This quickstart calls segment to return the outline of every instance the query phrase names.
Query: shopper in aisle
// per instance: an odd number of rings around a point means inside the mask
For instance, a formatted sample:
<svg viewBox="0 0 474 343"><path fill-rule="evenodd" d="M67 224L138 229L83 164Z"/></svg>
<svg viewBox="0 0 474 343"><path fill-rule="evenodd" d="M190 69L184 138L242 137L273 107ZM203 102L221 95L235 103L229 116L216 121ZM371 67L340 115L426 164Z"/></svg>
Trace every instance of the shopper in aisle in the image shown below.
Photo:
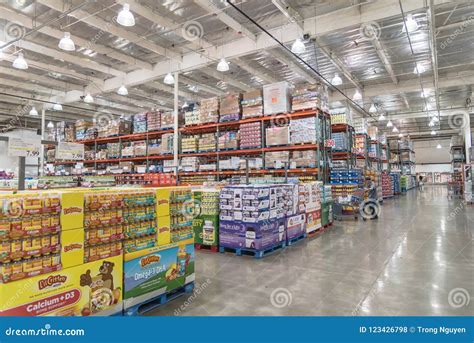
<svg viewBox="0 0 474 343"><path fill-rule="evenodd" d="M421 175L419 175L419 187L420 191L423 191L424 182L423 181L423 176Z"/></svg>
<svg viewBox="0 0 474 343"><path fill-rule="evenodd" d="M365 183L365 191L368 195L368 200L364 201L361 205L362 206L361 211L362 216L364 220L369 219L378 219L378 217L380 206L377 199L377 188L375 182L368 176Z"/></svg>

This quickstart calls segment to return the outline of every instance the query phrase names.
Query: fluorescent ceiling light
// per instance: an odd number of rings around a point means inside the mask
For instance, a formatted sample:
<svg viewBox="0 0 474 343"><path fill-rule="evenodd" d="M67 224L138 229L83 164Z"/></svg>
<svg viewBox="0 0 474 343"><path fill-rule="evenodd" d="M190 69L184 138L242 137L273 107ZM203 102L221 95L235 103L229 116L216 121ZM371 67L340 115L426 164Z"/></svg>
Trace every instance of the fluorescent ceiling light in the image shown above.
<svg viewBox="0 0 474 343"><path fill-rule="evenodd" d="M429 127L433 127L434 126L434 122L435 121L431 120L428 125Z"/></svg>
<svg viewBox="0 0 474 343"><path fill-rule="evenodd" d="M35 107L33 106L29 113L29 115L34 116L38 116L38 113Z"/></svg>
<svg viewBox="0 0 474 343"><path fill-rule="evenodd" d="M391 120L389 120L386 125L388 127L393 127L393 124Z"/></svg>
<svg viewBox="0 0 474 343"><path fill-rule="evenodd" d="M306 49L305 45L302 40L298 38L299 39L296 39L294 43L293 43L291 47L291 51L296 54L300 54L304 53Z"/></svg>
<svg viewBox="0 0 474 343"><path fill-rule="evenodd" d="M84 98L84 102L87 103L93 103L94 101L94 100L90 93L87 93L85 97Z"/></svg>
<svg viewBox="0 0 474 343"><path fill-rule="evenodd" d="M386 119L383 113L381 114L380 115L378 119L380 121L382 121Z"/></svg>
<svg viewBox="0 0 474 343"><path fill-rule="evenodd" d="M216 69L221 72L225 72L229 70L229 63L224 59L226 58L222 58L217 65L217 67Z"/></svg>
<svg viewBox="0 0 474 343"><path fill-rule="evenodd" d="M371 113L375 113L377 110L374 104L372 103L369 109L370 114Z"/></svg>
<svg viewBox="0 0 474 343"><path fill-rule="evenodd" d="M438 149L442 149L442 148L441 144L438 143L436 147Z"/></svg>
<svg viewBox="0 0 474 343"><path fill-rule="evenodd" d="M52 121L49 121L47 125L47 128L54 128L54 125Z"/></svg>
<svg viewBox="0 0 474 343"><path fill-rule="evenodd" d="M403 25L402 32L404 32L408 31L408 33L410 33L416 31L418 28L418 24L416 20L414 19L412 14L408 14L404 24ZM406 24L406 28L405 26Z"/></svg>
<svg viewBox="0 0 474 343"><path fill-rule="evenodd" d="M171 73L167 73L166 76L165 76L163 81L164 83L169 85L174 84L175 80L172 74Z"/></svg>
<svg viewBox="0 0 474 343"><path fill-rule="evenodd" d="M189 106L187 102L185 101L183 105L182 104L182 109L188 108Z"/></svg>
<svg viewBox="0 0 474 343"><path fill-rule="evenodd" d="M117 94L120 95L124 96L128 95L128 91L126 87L124 86L126 85L121 85L117 91Z"/></svg>
<svg viewBox="0 0 474 343"><path fill-rule="evenodd" d="M129 4L125 3L122 9L119 13L117 17L117 21L120 25L128 27L134 26L135 24L135 19L133 13L130 12L130 8Z"/></svg>
<svg viewBox="0 0 474 343"><path fill-rule="evenodd" d="M342 84L342 80L336 72L332 80L331 81L332 84L336 86Z"/></svg>
<svg viewBox="0 0 474 343"><path fill-rule="evenodd" d="M353 96L353 100L358 101L356 100L360 100L362 99L362 95L360 93L358 89L357 88Z"/></svg>
<svg viewBox="0 0 474 343"><path fill-rule="evenodd" d="M393 133L397 133L399 131L397 127L395 125L392 130Z"/></svg>
<svg viewBox="0 0 474 343"><path fill-rule="evenodd" d="M70 33L68 32L64 32L64 36L59 42L58 47L63 50L68 51L75 51L75 45L73 41L70 36Z"/></svg>
<svg viewBox="0 0 474 343"><path fill-rule="evenodd" d="M24 70L28 69L28 65L24 57L23 53L20 52L16 58L13 62L13 67L17 69Z"/></svg>

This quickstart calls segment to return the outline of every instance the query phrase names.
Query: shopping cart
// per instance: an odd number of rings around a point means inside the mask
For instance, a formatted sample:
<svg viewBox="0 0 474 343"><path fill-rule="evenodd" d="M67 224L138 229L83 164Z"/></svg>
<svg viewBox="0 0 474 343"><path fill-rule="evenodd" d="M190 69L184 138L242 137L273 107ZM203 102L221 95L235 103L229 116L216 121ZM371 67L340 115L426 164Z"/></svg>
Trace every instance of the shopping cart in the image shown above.
<svg viewBox="0 0 474 343"><path fill-rule="evenodd" d="M354 191L352 195L343 196L339 196L335 201L333 205L333 218L336 220L341 220L349 218L353 218L357 220L359 216L360 212L360 206L363 201L364 193L362 189Z"/></svg>
<svg viewBox="0 0 474 343"><path fill-rule="evenodd" d="M449 182L448 183L448 198L451 199L461 199L463 195L462 192L462 183L455 181L451 181Z"/></svg>

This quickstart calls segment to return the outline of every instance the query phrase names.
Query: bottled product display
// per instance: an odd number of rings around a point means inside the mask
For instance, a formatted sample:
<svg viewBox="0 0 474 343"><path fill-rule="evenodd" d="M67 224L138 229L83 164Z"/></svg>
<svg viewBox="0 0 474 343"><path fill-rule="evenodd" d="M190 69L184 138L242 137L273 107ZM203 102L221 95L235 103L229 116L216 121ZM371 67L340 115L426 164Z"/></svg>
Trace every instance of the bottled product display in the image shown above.
<svg viewBox="0 0 474 343"><path fill-rule="evenodd" d="M193 219L193 226L195 241L195 243L210 246L217 246L219 242L219 195L220 191L217 189L201 189L193 191L194 206L198 209Z"/></svg>

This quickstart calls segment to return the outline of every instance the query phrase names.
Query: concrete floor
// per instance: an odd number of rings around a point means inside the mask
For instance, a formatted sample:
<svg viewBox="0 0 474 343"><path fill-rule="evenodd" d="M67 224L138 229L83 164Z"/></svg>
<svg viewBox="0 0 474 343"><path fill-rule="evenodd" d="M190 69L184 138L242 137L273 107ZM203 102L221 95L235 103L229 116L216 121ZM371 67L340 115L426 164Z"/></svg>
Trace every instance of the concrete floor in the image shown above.
<svg viewBox="0 0 474 343"><path fill-rule="evenodd" d="M258 260L251 257L198 251L196 258L196 292L190 297L181 297L149 313L148 315L226 316L255 315L375 315L390 316L413 315L474 315L474 262L473 253L474 209L456 200L448 200L446 187L439 186L426 186L423 192L412 190L406 195L384 202L379 220L367 222L359 221L336 222L332 228L318 237L305 240L291 247Z"/></svg>

